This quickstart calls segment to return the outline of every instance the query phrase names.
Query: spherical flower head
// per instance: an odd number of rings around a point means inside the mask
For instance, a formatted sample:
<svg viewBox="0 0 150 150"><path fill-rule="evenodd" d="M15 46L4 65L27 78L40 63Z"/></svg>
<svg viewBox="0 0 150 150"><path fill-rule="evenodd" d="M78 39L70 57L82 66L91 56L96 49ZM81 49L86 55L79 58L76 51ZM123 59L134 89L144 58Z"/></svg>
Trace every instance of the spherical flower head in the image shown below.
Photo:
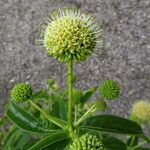
<svg viewBox="0 0 150 150"><path fill-rule="evenodd" d="M136 117L140 122L145 123L149 122L150 120L150 102L141 100L142 101L137 101L137 102L133 104L132 111L132 115Z"/></svg>
<svg viewBox="0 0 150 150"><path fill-rule="evenodd" d="M95 19L90 15L85 14L81 13L81 11L73 9L63 9L55 12L51 14L45 26L44 24L42 35L43 33L43 39L44 37L43 43L47 53L51 56L54 57L60 61L64 62L68 62L73 59L73 62L76 62L84 60L90 55L92 54L98 42L101 43L103 42L102 34L102 30L100 30L95 22Z"/></svg>
<svg viewBox="0 0 150 150"><path fill-rule="evenodd" d="M107 105L105 101L103 100L97 100L96 102L96 106L98 110L103 111L106 109Z"/></svg>
<svg viewBox="0 0 150 150"><path fill-rule="evenodd" d="M73 100L75 104L76 104L80 103L83 95L82 91L78 89L73 89Z"/></svg>
<svg viewBox="0 0 150 150"><path fill-rule="evenodd" d="M119 94L120 94L120 90L118 85L115 81L111 80L106 80L100 85L99 89L103 97L110 100L114 100L114 99L118 98Z"/></svg>
<svg viewBox="0 0 150 150"><path fill-rule="evenodd" d="M23 83L18 83L20 84L16 84L12 89L11 92L11 96L12 100L16 101L17 102L23 102L27 100L31 97L32 93L32 90L31 85Z"/></svg>
<svg viewBox="0 0 150 150"><path fill-rule="evenodd" d="M102 142L100 138L99 139L96 135L86 134L84 135L83 135L80 137L74 140L73 143L69 146L69 150L104 150L104 147Z"/></svg>

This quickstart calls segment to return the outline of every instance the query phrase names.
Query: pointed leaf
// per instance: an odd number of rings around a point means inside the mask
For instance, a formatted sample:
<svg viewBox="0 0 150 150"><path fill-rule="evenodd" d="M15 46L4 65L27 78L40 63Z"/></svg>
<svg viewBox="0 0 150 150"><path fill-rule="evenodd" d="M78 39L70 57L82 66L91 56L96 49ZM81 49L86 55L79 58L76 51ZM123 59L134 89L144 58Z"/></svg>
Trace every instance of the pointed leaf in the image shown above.
<svg viewBox="0 0 150 150"><path fill-rule="evenodd" d="M60 131L53 133L49 135L43 139L38 142L29 149L30 150L39 150L51 145L58 142L62 141L66 139L68 139L68 135L65 131L61 130Z"/></svg>
<svg viewBox="0 0 150 150"><path fill-rule="evenodd" d="M7 115L10 119L12 121L19 127L27 131L36 133L41 134L48 134L49 132L53 132L53 130L49 130L44 128L42 124L29 114L24 110L15 104L13 103L11 103L8 109L6 115L7 113Z"/></svg>
<svg viewBox="0 0 150 150"><path fill-rule="evenodd" d="M81 126L81 128L88 129L96 130L101 131L115 133L122 134L139 135L143 135L143 132L140 126L136 123L130 120L123 118L111 115L98 115L100 116L95 116L91 117L86 120L85 121Z"/></svg>

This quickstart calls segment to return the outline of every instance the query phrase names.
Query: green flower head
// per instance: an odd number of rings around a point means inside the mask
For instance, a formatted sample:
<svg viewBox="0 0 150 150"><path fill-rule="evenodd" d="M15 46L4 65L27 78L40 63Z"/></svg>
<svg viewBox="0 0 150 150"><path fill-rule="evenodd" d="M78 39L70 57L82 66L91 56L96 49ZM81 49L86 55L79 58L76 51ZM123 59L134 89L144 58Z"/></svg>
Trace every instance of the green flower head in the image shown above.
<svg viewBox="0 0 150 150"><path fill-rule="evenodd" d="M100 86L99 88L100 92L104 98L111 100L113 100L117 98L118 98L119 94L120 94L120 90L118 85L115 81L111 80L105 80Z"/></svg>
<svg viewBox="0 0 150 150"><path fill-rule="evenodd" d="M103 111L106 109L107 105L105 101L103 100L97 100L96 102L96 106L98 110Z"/></svg>
<svg viewBox="0 0 150 150"><path fill-rule="evenodd" d="M23 83L18 83L20 84L16 84L12 89L11 92L11 96L12 100L16 101L17 102L23 102L27 100L31 97L32 93L32 90L31 85Z"/></svg>
<svg viewBox="0 0 150 150"><path fill-rule="evenodd" d="M84 60L90 55L94 52L96 46L98 49L99 47L103 41L102 34L102 30L100 30L98 26L95 22L95 20L91 15L87 14L81 13L81 11L74 9L59 9L59 10L51 14L48 18L47 22L43 25L42 32L42 36L43 40L42 43L44 46L48 55L54 57L60 61L65 62L72 60L76 62Z"/></svg>
<svg viewBox="0 0 150 150"><path fill-rule="evenodd" d="M84 135L83 135L80 137L74 140L72 144L69 146L69 150L104 150L104 147L102 142L100 138L99 138L95 135L86 134Z"/></svg>
<svg viewBox="0 0 150 150"><path fill-rule="evenodd" d="M132 111L132 115L136 117L138 121L140 121L142 123L146 123L150 121L150 102L141 100L139 101L137 101L137 102L133 104Z"/></svg>

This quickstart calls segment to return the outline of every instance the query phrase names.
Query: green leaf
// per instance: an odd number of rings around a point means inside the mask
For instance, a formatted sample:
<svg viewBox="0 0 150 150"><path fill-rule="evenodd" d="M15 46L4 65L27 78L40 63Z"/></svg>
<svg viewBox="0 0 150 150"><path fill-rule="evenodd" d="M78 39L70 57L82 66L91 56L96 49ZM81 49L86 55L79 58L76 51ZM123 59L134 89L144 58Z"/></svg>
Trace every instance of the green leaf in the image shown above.
<svg viewBox="0 0 150 150"><path fill-rule="evenodd" d="M126 150L127 148L125 143L118 139L113 137L108 137L104 139L103 138L103 142L105 149L106 150Z"/></svg>
<svg viewBox="0 0 150 150"><path fill-rule="evenodd" d="M133 149L136 150L150 150L150 148L146 148L138 147L140 148Z"/></svg>
<svg viewBox="0 0 150 150"><path fill-rule="evenodd" d="M57 142L41 150L68 150L67 147L71 141L70 139L65 139L65 140Z"/></svg>
<svg viewBox="0 0 150 150"><path fill-rule="evenodd" d="M9 107L6 113L8 117L9 117L12 122L13 122L19 127L29 132L31 132L39 134L47 134L52 132L55 130L49 130L44 128L42 124L29 114L21 108L12 102Z"/></svg>
<svg viewBox="0 0 150 150"><path fill-rule="evenodd" d="M20 132L17 137L15 141L14 146L16 149L23 149L23 146L24 148L26 144L30 139L31 141L31 135L28 134L30 133L22 132L20 129Z"/></svg>
<svg viewBox="0 0 150 150"><path fill-rule="evenodd" d="M56 94L57 93L52 93L54 94L51 94L51 97L54 103L52 105L52 115L61 119L67 121L67 112L66 105L62 97Z"/></svg>
<svg viewBox="0 0 150 150"><path fill-rule="evenodd" d="M13 129L9 132L8 133L4 141L3 148L3 150L7 150L9 146L13 145L13 144L15 141L15 137L17 134L19 130L17 127L13 127Z"/></svg>
<svg viewBox="0 0 150 150"><path fill-rule="evenodd" d="M143 137L143 132L140 126L136 123L130 120L123 118L111 115L98 115L100 116L95 116L91 117L84 121L82 125L81 124L81 128L87 129L87 130L89 129L101 131L113 133L123 134L136 135L142 135Z"/></svg>
<svg viewBox="0 0 150 150"><path fill-rule="evenodd" d="M135 136L131 136L127 141L127 145L131 147L133 147L137 145L138 145L139 137Z"/></svg>
<svg viewBox="0 0 150 150"><path fill-rule="evenodd" d="M68 139L68 135L65 131L61 130L60 131L53 133L49 135L43 139L38 142L29 149L30 150L40 150L55 143L62 141L66 139Z"/></svg>
<svg viewBox="0 0 150 150"><path fill-rule="evenodd" d="M92 87L87 90L83 92L83 95L81 99L82 99L82 103L81 101L82 105L86 104L84 103L87 102L96 91L97 89L97 87Z"/></svg>

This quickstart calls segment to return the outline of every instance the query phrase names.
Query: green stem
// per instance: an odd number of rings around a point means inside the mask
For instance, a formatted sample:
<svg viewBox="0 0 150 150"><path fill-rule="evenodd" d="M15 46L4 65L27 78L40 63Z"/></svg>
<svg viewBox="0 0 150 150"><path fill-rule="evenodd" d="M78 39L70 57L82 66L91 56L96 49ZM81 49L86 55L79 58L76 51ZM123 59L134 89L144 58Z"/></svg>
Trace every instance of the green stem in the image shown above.
<svg viewBox="0 0 150 150"><path fill-rule="evenodd" d="M67 127L67 122L66 122L55 117L48 114L44 111L36 104L32 101L30 100L29 100L30 104L34 106L34 107L42 113L40 114L44 114L42 115L49 120L51 122L52 122L65 130L69 129Z"/></svg>
<svg viewBox="0 0 150 150"><path fill-rule="evenodd" d="M71 61L69 62L68 63L68 123L71 128L72 126L72 105L73 101L72 97L73 91L73 62Z"/></svg>
<svg viewBox="0 0 150 150"><path fill-rule="evenodd" d="M144 141L140 143L136 146L132 147L132 150L134 150L146 144L147 142Z"/></svg>
<svg viewBox="0 0 150 150"><path fill-rule="evenodd" d="M76 136L73 130L73 123L72 125L73 119L73 110L72 109L73 105L72 107L73 103L73 95L72 97L73 93L73 63L72 59L69 63L68 61L68 120L69 132L71 136L71 137L73 140Z"/></svg>
<svg viewBox="0 0 150 150"><path fill-rule="evenodd" d="M95 104L96 106L95 102L86 113L82 116L81 117L75 124L75 126L77 126L81 124L85 119L89 117L92 113L96 111L96 108Z"/></svg>

